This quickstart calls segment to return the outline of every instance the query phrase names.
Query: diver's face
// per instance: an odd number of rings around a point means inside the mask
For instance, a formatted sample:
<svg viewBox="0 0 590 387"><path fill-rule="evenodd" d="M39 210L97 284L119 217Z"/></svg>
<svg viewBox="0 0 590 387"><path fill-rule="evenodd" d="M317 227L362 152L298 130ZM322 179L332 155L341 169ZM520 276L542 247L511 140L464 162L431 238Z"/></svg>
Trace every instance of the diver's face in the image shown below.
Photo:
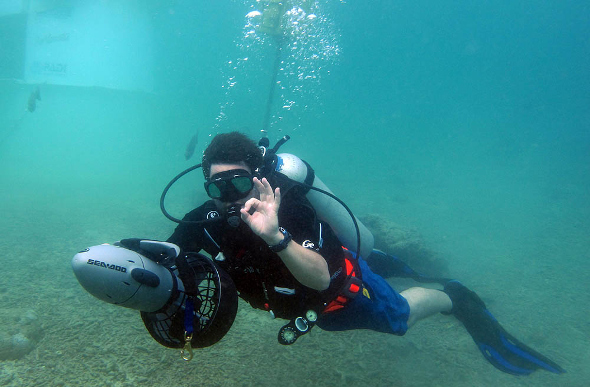
<svg viewBox="0 0 590 387"><path fill-rule="evenodd" d="M252 172L251 170L245 162L240 162L236 163L227 164L215 163L211 165L210 170L209 179L220 173L232 170L244 170L251 174ZM233 204L238 204L243 205L248 200L253 197L258 197L258 192L256 188L252 188L248 194L248 195L240 199L232 201L223 201L219 199L213 199L216 205L219 210L224 211Z"/></svg>

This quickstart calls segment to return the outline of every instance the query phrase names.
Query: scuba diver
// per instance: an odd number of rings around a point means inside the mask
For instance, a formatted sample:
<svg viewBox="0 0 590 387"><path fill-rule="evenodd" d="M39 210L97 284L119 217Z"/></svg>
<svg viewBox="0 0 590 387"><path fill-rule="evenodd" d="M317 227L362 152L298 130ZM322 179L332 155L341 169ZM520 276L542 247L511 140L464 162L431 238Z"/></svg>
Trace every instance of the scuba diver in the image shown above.
<svg viewBox="0 0 590 387"><path fill-rule="evenodd" d="M414 271L401 261L373 248L373 238L361 224L353 231L339 229L339 221L326 213L333 203L329 192L317 177L309 165L295 156L275 153L281 143L270 149L260 146L239 131L216 135L204 152L201 166L205 179L204 188L210 200L186 214L166 243L177 246L177 251L196 252L203 250L232 278L239 296L253 307L267 311L274 317L290 320L279 332L278 339L281 344L290 345L316 325L327 331L368 329L402 336L415 322L437 313L453 315L463 324L487 360L502 371L517 375L527 375L540 368L558 374L565 372L559 365L519 341L507 332L492 315L478 295L457 281L443 278L429 278ZM437 282L445 286L443 290L413 287L398 293L381 277L371 270L371 262L388 263L390 272L422 282Z"/></svg>
<svg viewBox="0 0 590 387"><path fill-rule="evenodd" d="M193 349L214 345L228 332L236 316L239 296L252 306L289 321L278 332L278 342L289 346L316 326L329 331L368 329L402 336L415 322L437 313L452 315L461 321L486 359L501 371L516 375L527 375L540 368L558 374L566 372L559 365L517 340L500 325L477 294L455 280L423 276L400 260L374 249L372 235L343 202L331 193L306 162L291 154L276 152L289 137L283 137L273 148L269 148L268 139L263 138L258 145L242 133L232 132L216 135L204 152L202 162L180 173L165 188L160 200L161 209L165 216L179 224L167 241L132 238L86 248L73 257L72 266L78 281L89 293L106 302L138 310L149 333L159 343L170 348L180 348L183 360L193 359ZM205 178L204 188L210 199L178 220L164 209L165 194L180 177L201 166ZM398 293L373 269L391 276L410 278L418 282L440 283L444 290L413 287Z"/></svg>

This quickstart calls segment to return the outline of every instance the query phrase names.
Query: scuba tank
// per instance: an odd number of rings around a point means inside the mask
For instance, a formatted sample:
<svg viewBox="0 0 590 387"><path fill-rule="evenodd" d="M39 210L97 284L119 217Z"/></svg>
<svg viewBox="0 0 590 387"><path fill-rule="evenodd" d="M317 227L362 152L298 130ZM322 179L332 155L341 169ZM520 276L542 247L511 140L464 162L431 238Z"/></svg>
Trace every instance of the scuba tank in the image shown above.
<svg viewBox="0 0 590 387"><path fill-rule="evenodd" d="M328 223L344 246L353 249L358 244L355 223L345 207L332 196L327 195L321 191L327 192L333 195L332 191L327 187L315 173L309 164L294 155L286 153L276 154L275 166L274 171L282 174L292 180L296 182L305 184L315 188L308 191L306 197L312 205L321 220ZM355 217L358 227L360 235L360 252L361 256L367 257L373 249L374 242L374 238L370 231Z"/></svg>

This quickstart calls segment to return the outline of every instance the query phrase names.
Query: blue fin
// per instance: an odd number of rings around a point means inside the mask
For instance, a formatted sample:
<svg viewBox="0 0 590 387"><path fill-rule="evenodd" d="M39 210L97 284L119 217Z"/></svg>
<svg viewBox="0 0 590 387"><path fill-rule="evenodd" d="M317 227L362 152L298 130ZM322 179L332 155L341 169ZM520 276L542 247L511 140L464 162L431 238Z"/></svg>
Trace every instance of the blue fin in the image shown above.
<svg viewBox="0 0 590 387"><path fill-rule="evenodd" d="M456 281L450 281L445 286L444 290L449 296L453 304L452 314L463 323L485 358L497 368L504 372L516 375L527 375L538 369L543 369L558 374L565 373L564 369L551 360L532 349L515 338L505 330L487 309L484 303L475 293Z"/></svg>

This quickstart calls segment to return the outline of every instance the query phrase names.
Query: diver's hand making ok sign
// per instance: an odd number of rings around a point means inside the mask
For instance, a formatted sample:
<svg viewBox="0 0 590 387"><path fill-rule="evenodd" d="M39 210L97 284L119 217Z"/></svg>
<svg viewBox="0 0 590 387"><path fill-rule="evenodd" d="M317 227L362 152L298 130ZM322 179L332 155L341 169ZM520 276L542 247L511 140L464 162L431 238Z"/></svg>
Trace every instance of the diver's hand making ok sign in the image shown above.
<svg viewBox="0 0 590 387"><path fill-rule="evenodd" d="M252 230L256 234L262 238L268 245L274 245L280 242L284 237L278 228L278 212L281 200L280 189L277 187L274 191L266 178L259 179L255 177L253 179L254 185L259 194L259 198L250 198L246 202L241 210L241 218Z"/></svg>

